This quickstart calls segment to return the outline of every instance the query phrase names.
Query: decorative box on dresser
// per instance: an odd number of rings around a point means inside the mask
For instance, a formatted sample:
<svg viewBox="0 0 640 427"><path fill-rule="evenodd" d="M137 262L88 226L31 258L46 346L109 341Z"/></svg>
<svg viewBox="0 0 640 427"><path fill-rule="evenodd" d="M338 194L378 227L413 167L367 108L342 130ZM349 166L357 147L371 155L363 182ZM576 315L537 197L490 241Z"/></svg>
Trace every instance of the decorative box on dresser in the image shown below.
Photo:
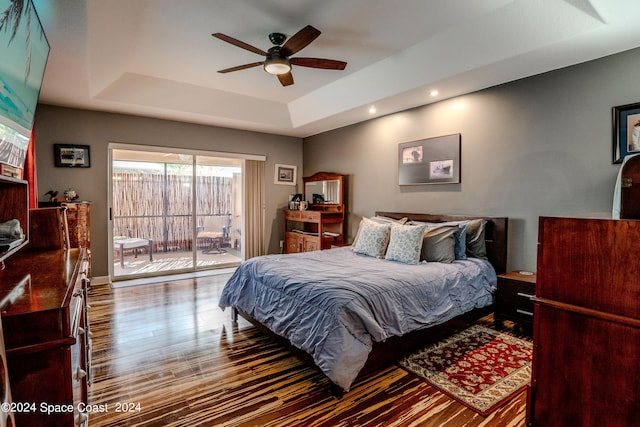
<svg viewBox="0 0 640 427"><path fill-rule="evenodd" d="M69 247L73 248L82 247L90 249L90 218L91 202L42 202L38 204L40 208L53 207L60 207L65 208L67 219L69 242Z"/></svg>
<svg viewBox="0 0 640 427"><path fill-rule="evenodd" d="M585 218L561 218L541 217L539 223L538 269L534 303L534 347L531 386L528 395L527 418L530 425L547 427L572 425L581 426L638 426L640 421L640 380L640 267L638 244L640 237L640 221Z"/></svg>
<svg viewBox="0 0 640 427"><path fill-rule="evenodd" d="M304 210L294 209L285 209L284 215L285 237L284 253L291 253L305 252L326 249L344 244L344 223L345 215L344 192L344 176L339 174L320 172L304 178L305 192L302 199L306 201L308 207Z"/></svg>
<svg viewBox="0 0 640 427"><path fill-rule="evenodd" d="M70 247L82 247L90 249L90 210L91 204L88 202L79 202L77 203L69 202L63 204L67 209L67 217L69 229Z"/></svg>
<svg viewBox="0 0 640 427"><path fill-rule="evenodd" d="M15 421L17 426L63 426L86 425L87 415L83 410L83 404L87 404L88 376L90 369L90 330L86 313L87 308L86 291L88 284L87 274L89 261L85 247L66 250L22 251L7 260L5 270L0 272L0 294L3 300L2 319L9 379L13 401L16 408Z"/></svg>

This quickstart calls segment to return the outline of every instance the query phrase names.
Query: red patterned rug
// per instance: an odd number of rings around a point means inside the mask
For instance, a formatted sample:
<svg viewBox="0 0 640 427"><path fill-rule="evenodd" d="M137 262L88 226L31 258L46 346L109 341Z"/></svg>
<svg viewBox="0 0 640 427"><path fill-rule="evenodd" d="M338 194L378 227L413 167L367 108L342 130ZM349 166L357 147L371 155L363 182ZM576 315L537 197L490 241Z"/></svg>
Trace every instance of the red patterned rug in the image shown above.
<svg viewBox="0 0 640 427"><path fill-rule="evenodd" d="M532 343L480 325L475 325L399 361L401 367L418 375L435 387L483 416L487 415L515 396L529 384L531 376Z"/></svg>

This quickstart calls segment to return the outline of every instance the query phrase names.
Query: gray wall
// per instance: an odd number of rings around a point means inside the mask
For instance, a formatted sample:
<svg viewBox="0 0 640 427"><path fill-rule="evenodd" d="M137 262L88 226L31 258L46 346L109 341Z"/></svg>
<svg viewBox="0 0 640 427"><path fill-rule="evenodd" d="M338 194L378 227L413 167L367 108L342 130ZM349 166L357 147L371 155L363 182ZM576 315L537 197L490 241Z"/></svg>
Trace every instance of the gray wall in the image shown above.
<svg viewBox="0 0 640 427"><path fill-rule="evenodd" d="M497 215L510 217L509 268L536 270L536 261L538 217L542 215L610 215L615 181L619 166L612 164L611 107L640 101L640 90L637 73L640 68L640 50L634 50L606 58L506 84L464 96L390 115L304 139L304 176L323 171L348 174L348 226L351 239L355 234L360 217L372 215L376 210ZM406 186L398 186L398 143L460 132L462 137L461 166L461 184Z"/></svg>
<svg viewBox="0 0 640 427"><path fill-rule="evenodd" d="M300 138L282 136L117 114L97 112L43 105L39 105L35 119L36 133L37 182L40 201L48 200L44 194L49 190L58 190L61 196L64 189L73 188L83 200L92 200L91 220L92 276L108 276L107 219L107 184L109 179L107 169L107 144L113 142L238 153L265 155L267 159L265 167L266 197L266 237L269 253L279 252L279 242L283 234L283 220L281 208L287 204L289 193L294 193L295 187L274 184L275 164L295 165L302 171L302 143ZM53 147L55 143L90 145L91 168L54 168Z"/></svg>

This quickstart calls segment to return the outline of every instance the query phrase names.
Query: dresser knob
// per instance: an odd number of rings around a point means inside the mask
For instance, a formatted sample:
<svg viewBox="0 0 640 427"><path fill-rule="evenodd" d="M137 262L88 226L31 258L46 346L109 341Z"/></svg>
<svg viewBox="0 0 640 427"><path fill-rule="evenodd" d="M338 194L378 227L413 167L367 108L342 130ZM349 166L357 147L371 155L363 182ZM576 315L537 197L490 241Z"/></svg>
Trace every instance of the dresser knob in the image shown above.
<svg viewBox="0 0 640 427"><path fill-rule="evenodd" d="M80 425L84 423L88 420L88 414L83 412L79 412L77 416L75 418L74 422L76 425Z"/></svg>
<svg viewBox="0 0 640 427"><path fill-rule="evenodd" d="M76 370L75 376L75 380L77 381L81 381L82 379L86 377L87 373L82 369L78 366Z"/></svg>

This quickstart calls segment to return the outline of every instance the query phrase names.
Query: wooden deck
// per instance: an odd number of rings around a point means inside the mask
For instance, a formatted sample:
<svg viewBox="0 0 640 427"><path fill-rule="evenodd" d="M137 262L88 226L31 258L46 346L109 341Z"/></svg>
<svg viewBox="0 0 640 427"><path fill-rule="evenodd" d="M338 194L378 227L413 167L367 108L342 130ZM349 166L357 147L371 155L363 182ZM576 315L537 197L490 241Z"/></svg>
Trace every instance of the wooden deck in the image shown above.
<svg viewBox="0 0 640 427"><path fill-rule="evenodd" d="M330 396L326 378L265 336L243 319L235 326L231 324L229 311L222 312L216 304L228 274L193 279L114 289L108 285L96 286L89 294L91 328L93 332L93 382L89 391L90 404L107 405L108 412L90 414L89 421L91 426L323 426L525 426L526 391L486 418L461 405L401 368L393 366L361 379L340 401Z"/></svg>
<svg viewBox="0 0 640 427"><path fill-rule="evenodd" d="M154 252L152 261L146 251L136 254L132 251L127 251L121 264L119 255L114 257L114 276L119 279L126 279L131 276L166 274L171 274L177 272L182 272L193 268L193 253L189 251ZM203 253L200 249L197 254L197 270L224 268L232 266L237 266L242 260L240 256L239 251L227 248L221 253Z"/></svg>

